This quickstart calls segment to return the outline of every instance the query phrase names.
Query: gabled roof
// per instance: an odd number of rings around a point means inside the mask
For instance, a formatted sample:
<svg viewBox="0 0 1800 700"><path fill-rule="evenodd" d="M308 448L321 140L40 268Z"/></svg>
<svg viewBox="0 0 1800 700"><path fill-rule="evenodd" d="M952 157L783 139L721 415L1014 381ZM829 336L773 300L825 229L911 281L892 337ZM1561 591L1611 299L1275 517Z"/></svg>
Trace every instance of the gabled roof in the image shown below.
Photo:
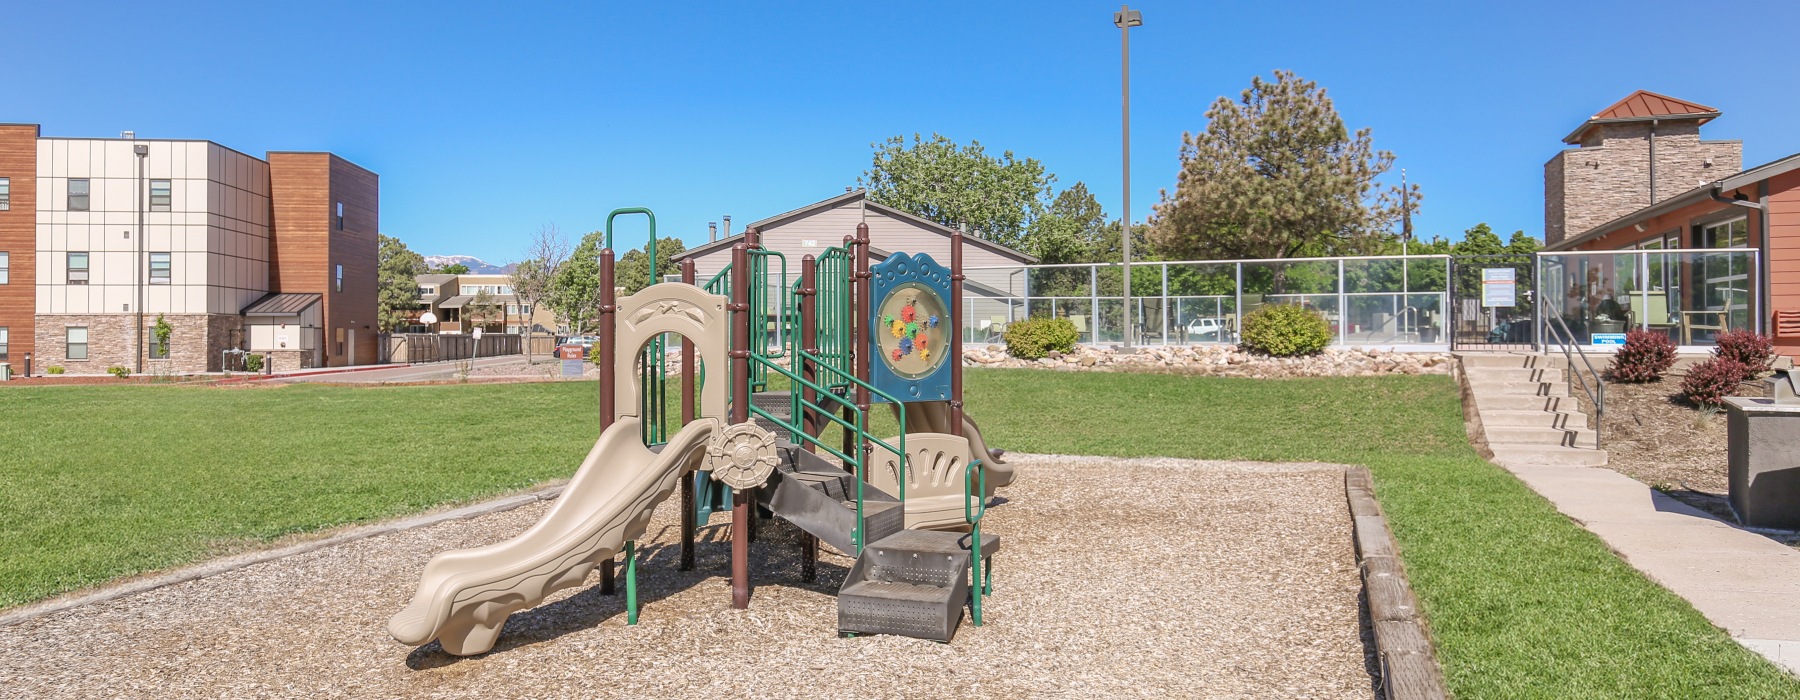
<svg viewBox="0 0 1800 700"><path fill-rule="evenodd" d="M881 203L866 200L866 190L855 190L793 210L776 215L748 224L746 228L763 229L856 201L862 200L865 207L891 217L910 221L948 237L957 231L952 228ZM974 235L965 235L965 243L1028 263L1036 263L1039 259L1026 253ZM717 250L729 247L742 239L743 233L738 233L685 251L673 257L675 261L699 257Z"/></svg>
<svg viewBox="0 0 1800 700"><path fill-rule="evenodd" d="M1600 124L1645 121L1661 119L1696 119L1702 124L1721 115L1721 111L1715 108L1644 90L1638 90L1592 116L1564 139L1565 143L1575 144L1580 142L1588 130Z"/></svg>
<svg viewBox="0 0 1800 700"><path fill-rule="evenodd" d="M244 308L242 314L246 316L281 316L296 315L322 300L322 293L271 293Z"/></svg>
<svg viewBox="0 0 1800 700"><path fill-rule="evenodd" d="M457 275L445 274L424 274L415 276L415 282L421 284L429 284L440 285L457 279Z"/></svg>

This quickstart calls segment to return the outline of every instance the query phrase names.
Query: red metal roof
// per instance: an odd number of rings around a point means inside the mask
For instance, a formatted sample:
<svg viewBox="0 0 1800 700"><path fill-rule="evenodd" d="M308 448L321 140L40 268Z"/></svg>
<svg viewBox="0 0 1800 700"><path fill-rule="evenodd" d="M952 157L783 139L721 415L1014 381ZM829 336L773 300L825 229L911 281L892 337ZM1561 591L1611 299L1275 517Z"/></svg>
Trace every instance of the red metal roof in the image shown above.
<svg viewBox="0 0 1800 700"><path fill-rule="evenodd" d="M1720 115L1720 109L1643 90L1638 90L1592 116L1565 139L1566 143L1578 143L1589 129L1598 123L1635 121L1675 117L1695 118L1702 124Z"/></svg>

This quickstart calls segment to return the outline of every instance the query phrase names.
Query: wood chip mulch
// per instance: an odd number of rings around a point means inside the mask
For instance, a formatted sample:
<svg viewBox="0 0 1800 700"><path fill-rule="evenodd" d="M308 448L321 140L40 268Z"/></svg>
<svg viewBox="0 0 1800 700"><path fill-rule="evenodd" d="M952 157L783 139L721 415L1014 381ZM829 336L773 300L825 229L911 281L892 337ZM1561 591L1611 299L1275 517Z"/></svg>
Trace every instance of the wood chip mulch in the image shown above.
<svg viewBox="0 0 1800 700"><path fill-rule="evenodd" d="M641 559L641 625L625 626L622 595L602 596L594 581L510 618L496 651L467 659L393 642L383 626L411 595L421 566L435 552L493 542L518 534L545 514L544 504L365 539L0 627L0 696L25 698L346 697L896 698L921 697L1371 698L1371 657L1341 466L1019 456L1021 478L991 510L983 528L1004 538L984 627L964 626L949 645L889 636L838 638L834 593L852 560L829 552L821 557L817 583L799 582L796 530L779 521L767 523L752 554L755 595L748 611L729 608L727 515L703 529L696 571L678 572L674 505L658 507Z"/></svg>

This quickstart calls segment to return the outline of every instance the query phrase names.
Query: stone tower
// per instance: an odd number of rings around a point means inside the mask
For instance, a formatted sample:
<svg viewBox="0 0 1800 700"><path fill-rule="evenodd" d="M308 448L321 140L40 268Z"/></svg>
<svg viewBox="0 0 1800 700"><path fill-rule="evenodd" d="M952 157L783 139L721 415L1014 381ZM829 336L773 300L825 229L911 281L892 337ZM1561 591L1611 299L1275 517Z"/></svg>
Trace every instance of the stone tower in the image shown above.
<svg viewBox="0 0 1800 700"><path fill-rule="evenodd" d="M1700 138L1700 126L1722 114L1718 109L1640 89L1586 120L1563 140L1576 147L1561 151L1545 164L1545 238L1548 245L1583 233L1603 223L1742 170L1742 141L1705 141Z"/></svg>

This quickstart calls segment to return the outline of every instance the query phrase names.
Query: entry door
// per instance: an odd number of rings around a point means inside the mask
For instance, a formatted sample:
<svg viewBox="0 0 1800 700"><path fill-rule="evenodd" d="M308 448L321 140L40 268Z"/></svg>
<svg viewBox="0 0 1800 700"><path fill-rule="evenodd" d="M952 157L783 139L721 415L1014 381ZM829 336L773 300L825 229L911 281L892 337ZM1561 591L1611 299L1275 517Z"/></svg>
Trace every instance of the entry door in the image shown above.
<svg viewBox="0 0 1800 700"><path fill-rule="evenodd" d="M355 329L346 329L346 352L347 364L353 366L357 364L357 359L355 353L356 349L355 334Z"/></svg>

